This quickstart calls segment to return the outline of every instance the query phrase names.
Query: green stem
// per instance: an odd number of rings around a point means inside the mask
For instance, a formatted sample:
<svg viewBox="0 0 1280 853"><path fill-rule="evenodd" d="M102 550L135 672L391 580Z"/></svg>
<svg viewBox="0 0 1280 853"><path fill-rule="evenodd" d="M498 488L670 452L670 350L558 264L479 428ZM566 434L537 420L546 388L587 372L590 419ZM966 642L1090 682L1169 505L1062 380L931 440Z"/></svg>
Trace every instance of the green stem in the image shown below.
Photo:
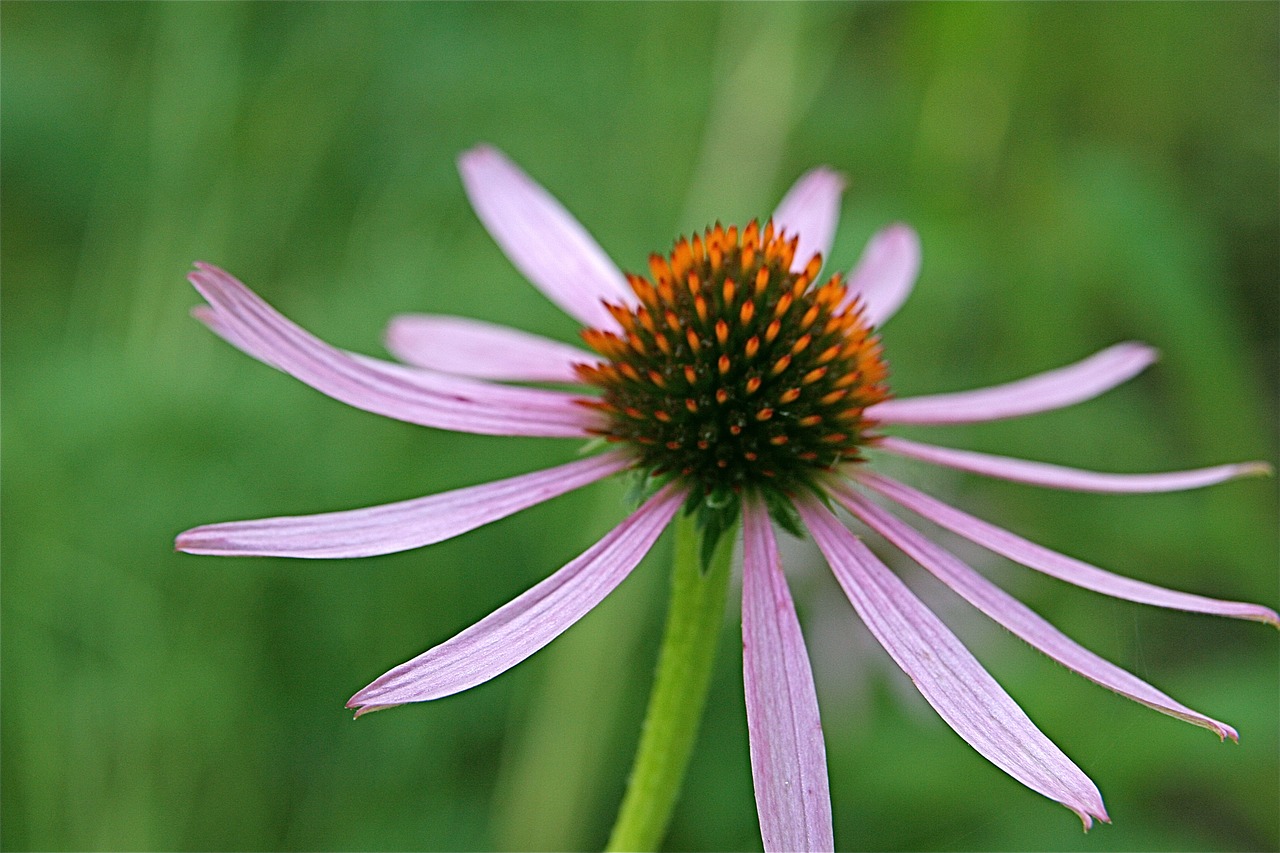
<svg viewBox="0 0 1280 853"><path fill-rule="evenodd" d="M702 566L702 537L693 515L681 514L676 521L671 599L654 684L627 790L606 849L610 851L656 850L663 839L690 759L707 696L712 666L725 608L725 599L736 526L722 533L704 573Z"/></svg>

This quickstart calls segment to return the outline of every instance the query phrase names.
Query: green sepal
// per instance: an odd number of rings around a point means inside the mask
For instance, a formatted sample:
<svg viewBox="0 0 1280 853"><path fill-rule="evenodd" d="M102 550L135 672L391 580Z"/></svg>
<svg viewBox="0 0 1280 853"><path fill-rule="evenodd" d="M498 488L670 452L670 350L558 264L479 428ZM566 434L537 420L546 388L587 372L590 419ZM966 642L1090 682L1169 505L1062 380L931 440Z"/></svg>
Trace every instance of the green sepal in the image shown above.
<svg viewBox="0 0 1280 853"><path fill-rule="evenodd" d="M801 520L792 500L788 496L773 490L765 490L763 494L764 500L770 516L780 527L796 538L804 538L805 533Z"/></svg>
<svg viewBox="0 0 1280 853"><path fill-rule="evenodd" d="M715 553L723 537L731 532L736 531L741 512L741 498L729 489L720 489L705 495L691 497L685 508L686 513L694 514L696 528L700 536L700 568L704 574L708 571Z"/></svg>
<svg viewBox="0 0 1280 853"><path fill-rule="evenodd" d="M603 452L610 447L610 443L606 439L599 437L591 439L582 445L578 450L578 456L588 456Z"/></svg>
<svg viewBox="0 0 1280 853"><path fill-rule="evenodd" d="M624 500L629 506L638 507L650 498L669 482L671 478L657 475L647 470L632 468L625 472L626 487L624 495Z"/></svg>

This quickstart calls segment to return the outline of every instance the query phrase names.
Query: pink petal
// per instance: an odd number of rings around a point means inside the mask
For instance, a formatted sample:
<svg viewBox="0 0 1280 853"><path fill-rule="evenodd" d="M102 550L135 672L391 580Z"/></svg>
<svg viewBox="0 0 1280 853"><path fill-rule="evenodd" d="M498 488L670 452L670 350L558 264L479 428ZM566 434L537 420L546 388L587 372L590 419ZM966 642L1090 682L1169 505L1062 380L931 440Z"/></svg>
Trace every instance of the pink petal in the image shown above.
<svg viewBox="0 0 1280 853"><path fill-rule="evenodd" d="M598 357L577 348L546 338L510 328L467 318L412 314L396 316L389 324L385 337L388 350L402 361L415 366L454 375L505 381L534 381L576 383L580 381L572 366L576 363L594 363Z"/></svg>
<svg viewBox="0 0 1280 853"><path fill-rule="evenodd" d="M1156 360L1158 353L1144 344L1129 342L1115 345L1075 364L1002 385L976 390L887 401L868 408L867 416L883 423L898 424L955 424L980 422L1021 416L1066 407L1092 398L1132 378Z"/></svg>
<svg viewBox="0 0 1280 853"><path fill-rule="evenodd" d="M613 329L617 324L603 306L602 300L631 305L636 299L622 274L582 225L553 197L497 149L482 144L459 157L459 169L468 196L479 219L518 270L562 309L589 327Z"/></svg>
<svg viewBox="0 0 1280 853"><path fill-rule="evenodd" d="M843 506L985 614L1037 649L1075 672L1107 688L1156 710L1214 731L1221 738L1239 739L1232 727L1187 708L1140 679L1076 643L1029 608L911 527L841 483L832 487L832 493Z"/></svg>
<svg viewBox="0 0 1280 853"><path fill-rule="evenodd" d="M801 272L816 253L825 258L829 257L838 221L841 196L846 185L844 177L828 167L818 167L807 172L796 181L778 205L772 216L773 225L789 237L800 237L791 268L793 272Z"/></svg>
<svg viewBox="0 0 1280 853"><path fill-rule="evenodd" d="M782 570L767 510L758 499L744 501L743 592L742 622L745 693L754 786L765 851L828 851L834 849L831 807L824 743L815 688L803 637Z"/></svg>
<svg viewBox="0 0 1280 853"><path fill-rule="evenodd" d="M338 350L326 344L287 320L229 274L211 265L199 264L189 279L211 304L213 313L197 314L233 345L334 398L360 409L417 424L470 433L556 437L582 437L597 424L597 416L580 405L575 395L541 389L509 387L421 371Z"/></svg>
<svg viewBox="0 0 1280 853"><path fill-rule="evenodd" d="M432 700L464 690L491 679L528 658L584 616L617 586L642 559L679 508L686 495L672 484L662 489L609 534L559 571L458 635L384 674L352 697L346 706L360 709L361 713L403 703Z"/></svg>
<svg viewBox="0 0 1280 853"><path fill-rule="evenodd" d="M258 349L250 342L238 336L237 329L233 323L224 322L216 310L207 304L200 304L190 309L191 316L200 322L222 339L241 351L271 367L280 368L271 362L261 353L254 350Z"/></svg>
<svg viewBox="0 0 1280 853"><path fill-rule="evenodd" d="M579 395L511 387L443 375L430 371L416 369L331 347L287 320L239 281L217 267L196 263L198 270L188 277L212 303L211 313L194 309L192 313L237 347L264 361L280 344L273 341L275 337L283 338L285 347L339 356L340 367L358 367L362 372L379 374L393 381L415 385L432 394L442 394L455 397L480 396L491 402L498 402L555 412L578 407Z"/></svg>
<svg viewBox="0 0 1280 853"><path fill-rule="evenodd" d="M625 453L613 452L538 472L407 501L347 511L206 525L179 534L176 549L190 553L232 556L275 556L309 558L350 558L392 553L439 542L565 493L624 469L632 462Z"/></svg>
<svg viewBox="0 0 1280 853"><path fill-rule="evenodd" d="M874 327L882 326L904 303L912 290L921 265L921 243L915 231L905 224L893 224L876 233L867 244L857 264L850 272L848 282L849 300L860 297L863 302L865 319Z"/></svg>
<svg viewBox="0 0 1280 853"><path fill-rule="evenodd" d="M479 397L490 403L509 403L514 406L562 414L566 403L577 406L584 398L577 395L531 389L515 388L448 375L422 368L412 368L344 350L333 348L335 352L352 363L362 371L423 390L430 395L446 394L454 402L467 397ZM191 314L224 339L242 351L278 369L283 369L271 362L272 347L244 338L234 319L229 322L210 305L193 307ZM588 418L587 425L594 425L594 421Z"/></svg>
<svg viewBox="0 0 1280 853"><path fill-rule="evenodd" d="M1095 818L1108 821L1097 787L1036 726L931 611L814 497L797 501L797 508L862 620L944 720L982 755L1026 786L1067 806L1079 815L1087 829Z"/></svg>
<svg viewBox="0 0 1280 853"><path fill-rule="evenodd" d="M1111 493L1140 493L1176 491L1204 487L1240 477L1262 475L1270 472L1270 466L1260 462L1236 463L1182 471L1147 474L1124 474L1096 472L1037 462L930 445L895 437L885 437L878 440L875 446L883 450L927 462L1004 480L1064 490Z"/></svg>
<svg viewBox="0 0 1280 853"><path fill-rule="evenodd" d="M450 397L445 406L455 405L467 397L483 398L490 403L509 402L516 407L528 406L545 409L555 414L563 413L565 401L576 405L580 397L533 389L533 395L526 394L524 389L471 381L423 369L413 369L343 350L334 350L363 370L386 376L394 382L415 386L431 395L443 394ZM240 350L269 365L284 370L272 361L272 348L243 338L233 322L228 322L210 305L199 305L190 310L192 315L225 340ZM597 426L589 416L585 422L587 426Z"/></svg>
<svg viewBox="0 0 1280 853"><path fill-rule="evenodd" d="M858 481L915 513L985 548L1023 565L1075 585L1118 598L1167 608L1254 620L1280 626L1280 616L1270 609L1259 605L1219 600L1171 590L1115 574L1036 544L946 504L900 482L878 474L860 472L855 475Z"/></svg>

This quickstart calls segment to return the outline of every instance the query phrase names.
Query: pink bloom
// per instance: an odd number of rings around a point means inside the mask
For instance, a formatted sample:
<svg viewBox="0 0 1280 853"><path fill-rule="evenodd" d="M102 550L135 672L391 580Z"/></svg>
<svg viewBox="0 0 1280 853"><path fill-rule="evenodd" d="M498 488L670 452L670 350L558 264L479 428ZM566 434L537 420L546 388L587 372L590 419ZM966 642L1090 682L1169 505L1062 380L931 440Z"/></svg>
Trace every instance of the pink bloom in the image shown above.
<svg viewBox="0 0 1280 853"><path fill-rule="evenodd" d="M801 176L764 227L713 228L650 260L650 278L625 275L550 194L492 147L477 147L459 159L463 182L478 216L517 268L548 297L584 324L589 351L492 324L457 317L408 315L392 319L386 340L402 365L334 349L290 322L223 270L201 263L189 278L208 303L194 314L241 350L352 406L420 425L479 434L607 439L613 449L559 467L423 498L351 511L207 525L180 534L176 547L197 554L341 558L384 554L438 542L600 479L629 470L648 476L648 498L614 530L568 565L460 634L381 676L349 700L358 713L446 696L493 678L533 654L587 613L625 579L682 507L712 525L743 524L743 630L746 709L758 811L766 850L833 849L831 813L822 729L804 641L781 567L770 518L809 529L859 616L947 723L986 758L1022 783L1078 813L1086 827L1107 815L1095 785L1029 719L936 616L834 515L827 502L838 504L1001 625L1080 675L1145 705L1234 739L1237 733L1083 648L881 504L887 502L1032 569L1107 595L1166 607L1280 624L1276 612L1258 605L1216 600L1129 579L1044 548L872 470L860 452L865 447L982 475L1052 488L1100 492L1154 492L1196 488L1268 470L1259 462L1141 475L1101 473L930 445L880 434L882 427L979 422L1049 411L1092 398L1138 374L1156 359L1155 350L1140 343L1119 343L1074 364L1000 386L960 393L891 400L876 330L907 298L921 263L918 237L907 225L891 225L875 235L848 277L817 278L835 231L843 180L826 167ZM548 382L578 386L573 392L501 383Z"/></svg>

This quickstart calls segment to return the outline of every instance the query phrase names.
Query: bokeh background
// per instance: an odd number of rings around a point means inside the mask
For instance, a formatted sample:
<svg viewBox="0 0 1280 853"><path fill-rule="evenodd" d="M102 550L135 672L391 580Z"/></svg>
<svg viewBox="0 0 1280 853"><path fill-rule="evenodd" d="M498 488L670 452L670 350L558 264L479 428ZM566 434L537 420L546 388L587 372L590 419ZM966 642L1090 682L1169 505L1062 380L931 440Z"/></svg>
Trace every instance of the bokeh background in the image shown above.
<svg viewBox="0 0 1280 853"><path fill-rule="evenodd" d="M604 483L427 550L347 563L202 558L172 553L173 535L203 521L332 510L410 497L566 462L577 449L565 443L447 435L353 411L235 352L187 316L197 299L182 277L196 258L224 264L300 323L339 345L379 355L381 327L397 311L474 315L573 341L575 327L521 280L469 211L452 162L478 141L496 143L567 203L623 267L637 270L680 231L764 215L804 168L828 162L851 178L833 261L847 269L874 228L900 218L920 229L926 256L917 294L883 334L900 395L977 386L1068 363L1119 339L1146 339L1165 354L1149 373L1098 400L1056 414L929 434L943 443L1108 470L1156 470L1251 458L1276 460L1280 10L1274 3L930 4L3 4L3 173L3 848L16 850L593 849L602 845L622 791L654 660L667 580L662 548L603 606L526 665L461 696L352 721L342 703L368 680L496 608L585 548L625 512L621 486ZM1017 785L970 750L927 708L858 622L809 545L789 541L787 564L812 650L827 736L838 846L854 850L1275 850L1278 845L1278 637L1266 627L1129 605L1065 586L971 548L959 551L1076 638L1243 733L1238 746L1109 694L1032 652L887 553L1040 724L1099 784L1115 822L1083 836L1073 815ZM1277 481L1251 480L1186 494L1134 497L1059 494L901 465L902 476L1037 540L1144 580L1277 606ZM696 759L666 844L670 850L760 849L749 776L736 615L730 612Z"/></svg>

